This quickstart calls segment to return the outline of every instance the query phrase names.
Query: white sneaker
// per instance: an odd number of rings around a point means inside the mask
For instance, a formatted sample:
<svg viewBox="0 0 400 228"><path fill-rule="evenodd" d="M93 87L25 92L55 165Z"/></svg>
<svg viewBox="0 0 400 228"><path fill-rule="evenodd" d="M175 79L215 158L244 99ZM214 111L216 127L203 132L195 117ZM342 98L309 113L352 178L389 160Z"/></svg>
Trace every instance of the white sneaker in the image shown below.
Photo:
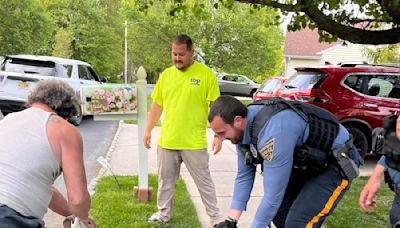
<svg viewBox="0 0 400 228"><path fill-rule="evenodd" d="M165 223L169 221L170 220L166 217L158 213L154 213L149 219L148 217L148 222L152 223L153 222L160 222Z"/></svg>

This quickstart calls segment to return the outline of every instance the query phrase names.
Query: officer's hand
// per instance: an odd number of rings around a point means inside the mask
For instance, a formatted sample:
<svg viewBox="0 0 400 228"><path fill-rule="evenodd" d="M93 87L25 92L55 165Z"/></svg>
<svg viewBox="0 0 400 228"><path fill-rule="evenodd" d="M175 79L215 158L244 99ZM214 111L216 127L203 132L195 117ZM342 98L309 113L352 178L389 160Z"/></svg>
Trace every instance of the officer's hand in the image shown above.
<svg viewBox="0 0 400 228"><path fill-rule="evenodd" d="M213 143L212 146L213 153L214 155L220 152L220 151L222 147L222 141L223 141L222 139L218 137L214 137Z"/></svg>
<svg viewBox="0 0 400 228"><path fill-rule="evenodd" d="M146 131L143 138L143 142L146 149L150 149L151 139L151 132L148 132Z"/></svg>
<svg viewBox="0 0 400 228"><path fill-rule="evenodd" d="M233 221L226 220L216 225L215 228L237 228L237 222Z"/></svg>
<svg viewBox="0 0 400 228"><path fill-rule="evenodd" d="M376 207L375 200L374 200L377 193L380 189L380 181L376 180L372 178L368 182L365 186L360 194L359 203L361 208L365 211L367 211Z"/></svg>
<svg viewBox="0 0 400 228"><path fill-rule="evenodd" d="M400 114L398 118L397 117L396 128L396 135L399 140L400 140Z"/></svg>

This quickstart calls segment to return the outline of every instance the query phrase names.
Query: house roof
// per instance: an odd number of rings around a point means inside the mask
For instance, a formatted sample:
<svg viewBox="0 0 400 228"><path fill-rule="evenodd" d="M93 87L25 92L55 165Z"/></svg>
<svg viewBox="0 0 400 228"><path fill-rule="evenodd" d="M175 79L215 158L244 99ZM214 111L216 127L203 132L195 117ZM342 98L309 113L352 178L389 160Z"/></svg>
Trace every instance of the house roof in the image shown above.
<svg viewBox="0 0 400 228"><path fill-rule="evenodd" d="M321 56L320 52L321 52L338 44L342 41L338 41L331 43L322 42L321 44L319 41L319 35L316 29L312 30L307 28L300 30L292 32L293 31L287 31L286 36L284 50L284 56L311 58L320 58Z"/></svg>

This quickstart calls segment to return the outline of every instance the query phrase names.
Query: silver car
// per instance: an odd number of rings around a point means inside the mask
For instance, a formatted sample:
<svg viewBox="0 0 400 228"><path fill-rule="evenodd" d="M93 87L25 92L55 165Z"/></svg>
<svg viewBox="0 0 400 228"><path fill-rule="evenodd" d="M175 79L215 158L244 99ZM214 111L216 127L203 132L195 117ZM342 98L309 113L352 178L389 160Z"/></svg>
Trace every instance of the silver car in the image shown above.
<svg viewBox="0 0 400 228"><path fill-rule="evenodd" d="M252 97L254 92L259 88L260 84L257 84L247 77L243 75L235 74L222 73L218 73L217 75L219 87L221 94L225 94L237 96L243 96Z"/></svg>

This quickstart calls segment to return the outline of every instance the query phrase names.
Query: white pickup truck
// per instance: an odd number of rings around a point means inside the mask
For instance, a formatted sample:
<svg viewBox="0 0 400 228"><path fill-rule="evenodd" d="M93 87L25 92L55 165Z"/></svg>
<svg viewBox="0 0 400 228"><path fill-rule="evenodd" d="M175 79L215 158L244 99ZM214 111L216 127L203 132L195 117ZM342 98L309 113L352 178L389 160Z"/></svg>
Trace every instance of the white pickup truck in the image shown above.
<svg viewBox="0 0 400 228"><path fill-rule="evenodd" d="M87 63L82 61L55 57L30 55L12 55L8 56L5 56L4 60L0 66L0 110L5 114L12 112L19 111L25 108L25 104L30 91L36 84L40 80L56 79L63 80L73 87L77 91L78 95L82 86L89 85L99 84L100 80L98 76L91 66ZM80 124L83 116L87 113L81 113L80 115L74 118L71 122L76 125Z"/></svg>

